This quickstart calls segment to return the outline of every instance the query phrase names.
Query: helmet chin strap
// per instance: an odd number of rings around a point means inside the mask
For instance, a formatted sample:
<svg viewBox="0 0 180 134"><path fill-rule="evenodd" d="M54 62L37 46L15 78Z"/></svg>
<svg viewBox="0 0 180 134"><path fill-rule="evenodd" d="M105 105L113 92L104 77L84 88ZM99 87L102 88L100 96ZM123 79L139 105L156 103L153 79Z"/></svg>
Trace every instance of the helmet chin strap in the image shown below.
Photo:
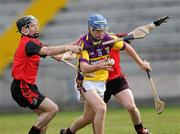
<svg viewBox="0 0 180 134"><path fill-rule="evenodd" d="M90 37L92 40L93 45L99 45L102 41L100 38L99 40L95 38L92 34L92 28L89 29Z"/></svg>
<svg viewBox="0 0 180 134"><path fill-rule="evenodd" d="M21 33L25 35L33 38L37 38L39 35L39 33L36 33L32 35L29 35L30 32L28 28L26 28L26 32L21 31Z"/></svg>
<svg viewBox="0 0 180 134"><path fill-rule="evenodd" d="M36 38L39 36L39 33L36 33L31 36L31 37Z"/></svg>
<svg viewBox="0 0 180 134"><path fill-rule="evenodd" d="M29 34L29 30L30 29L26 28L26 32L21 31L22 34L27 35Z"/></svg>
<svg viewBox="0 0 180 134"><path fill-rule="evenodd" d="M37 33L33 33L35 34L31 35L31 37L36 38L39 36L39 32ZM35 24L36 28L38 28L38 24L37 20L32 24Z"/></svg>
<svg viewBox="0 0 180 134"><path fill-rule="evenodd" d="M90 34L90 36L92 40L93 45L98 45L102 42L101 38L100 40L98 40L91 35L93 34Z"/></svg>

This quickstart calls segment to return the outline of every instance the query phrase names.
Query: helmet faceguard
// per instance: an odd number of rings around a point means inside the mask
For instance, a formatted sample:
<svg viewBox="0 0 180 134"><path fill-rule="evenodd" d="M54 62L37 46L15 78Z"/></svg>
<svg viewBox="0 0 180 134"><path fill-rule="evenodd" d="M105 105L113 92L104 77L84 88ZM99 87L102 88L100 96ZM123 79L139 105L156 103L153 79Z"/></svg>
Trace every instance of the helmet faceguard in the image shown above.
<svg viewBox="0 0 180 134"><path fill-rule="evenodd" d="M32 15L28 15L28 16L23 17L17 20L16 23L18 30L21 34L27 35L33 37L34 38L38 37L39 33L35 33L32 35L29 34L29 24L35 24L37 28L38 27L37 23L38 25L38 20L33 16ZM22 31L22 27L25 27L27 29L27 33L26 33Z"/></svg>

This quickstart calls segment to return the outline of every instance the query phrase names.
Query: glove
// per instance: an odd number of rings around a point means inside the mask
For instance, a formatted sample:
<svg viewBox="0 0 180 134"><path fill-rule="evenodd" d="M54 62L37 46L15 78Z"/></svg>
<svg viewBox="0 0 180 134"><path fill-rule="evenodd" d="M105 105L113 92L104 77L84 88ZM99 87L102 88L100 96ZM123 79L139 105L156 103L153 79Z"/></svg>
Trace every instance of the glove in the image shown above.
<svg viewBox="0 0 180 134"><path fill-rule="evenodd" d="M170 18L170 16L166 16L159 18L159 19L154 21L153 23L155 26L159 26L163 23L166 23L168 21L166 20Z"/></svg>

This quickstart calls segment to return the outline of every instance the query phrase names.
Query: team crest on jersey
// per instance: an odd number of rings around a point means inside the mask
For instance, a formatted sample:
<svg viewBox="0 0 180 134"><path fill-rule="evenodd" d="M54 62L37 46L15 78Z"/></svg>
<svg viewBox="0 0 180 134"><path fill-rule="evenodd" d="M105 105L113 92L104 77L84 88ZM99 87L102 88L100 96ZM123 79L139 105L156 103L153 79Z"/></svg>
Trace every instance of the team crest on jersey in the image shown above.
<svg viewBox="0 0 180 134"><path fill-rule="evenodd" d="M110 48L108 47L105 48L105 49L108 54L110 52Z"/></svg>
<svg viewBox="0 0 180 134"><path fill-rule="evenodd" d="M89 52L89 56L90 54L91 56L94 55L94 52Z"/></svg>
<svg viewBox="0 0 180 134"><path fill-rule="evenodd" d="M98 56L102 56L103 55L102 50L103 49L97 49Z"/></svg>

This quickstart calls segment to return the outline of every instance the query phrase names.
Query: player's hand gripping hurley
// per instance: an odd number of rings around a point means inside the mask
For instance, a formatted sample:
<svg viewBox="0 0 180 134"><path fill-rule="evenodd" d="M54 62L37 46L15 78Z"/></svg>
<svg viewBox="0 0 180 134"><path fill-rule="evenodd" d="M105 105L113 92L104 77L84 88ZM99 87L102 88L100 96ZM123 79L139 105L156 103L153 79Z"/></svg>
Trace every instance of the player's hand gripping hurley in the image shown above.
<svg viewBox="0 0 180 134"><path fill-rule="evenodd" d="M158 96L157 91L155 87L152 79L150 75L150 72L147 70L146 70L149 80L152 90L154 102L155 104L155 109L157 113L157 114L161 114L164 110L165 104L165 102L161 101Z"/></svg>

